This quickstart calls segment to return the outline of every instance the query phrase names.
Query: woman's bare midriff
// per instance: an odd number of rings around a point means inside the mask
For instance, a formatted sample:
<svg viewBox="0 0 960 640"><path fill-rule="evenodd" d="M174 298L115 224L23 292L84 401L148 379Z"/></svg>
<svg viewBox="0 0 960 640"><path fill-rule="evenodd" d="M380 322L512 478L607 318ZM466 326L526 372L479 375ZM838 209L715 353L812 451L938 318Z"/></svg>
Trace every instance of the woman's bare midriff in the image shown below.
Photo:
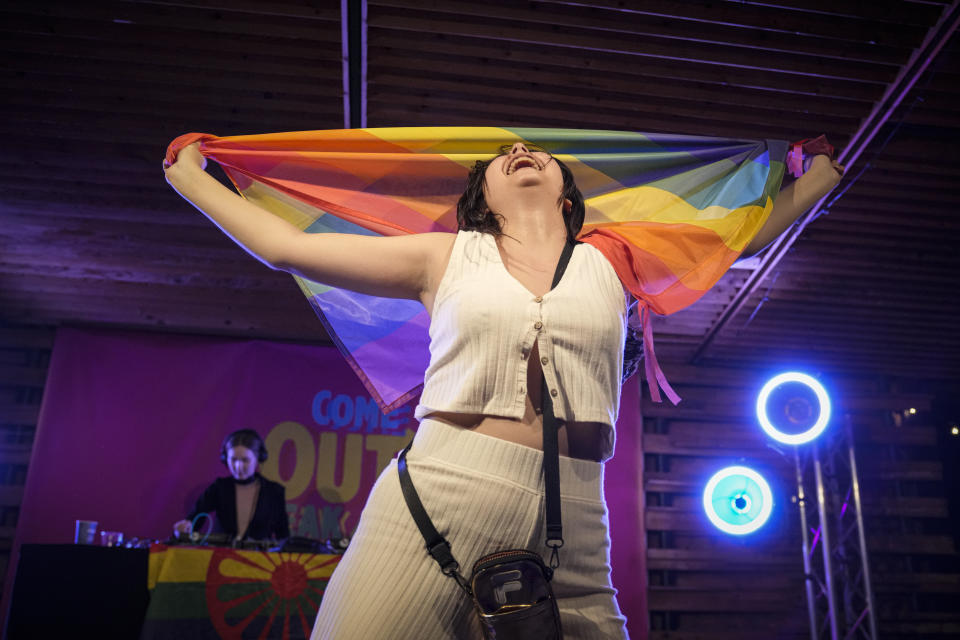
<svg viewBox="0 0 960 640"><path fill-rule="evenodd" d="M537 415L530 421L526 414L522 420L477 414L437 412L426 416L453 426L469 429L482 434L503 439L518 444L542 450L542 415ZM602 424L585 422L565 423L561 421L558 436L560 455L587 460L597 461L601 460L601 434ZM532 404L529 408L532 413Z"/></svg>

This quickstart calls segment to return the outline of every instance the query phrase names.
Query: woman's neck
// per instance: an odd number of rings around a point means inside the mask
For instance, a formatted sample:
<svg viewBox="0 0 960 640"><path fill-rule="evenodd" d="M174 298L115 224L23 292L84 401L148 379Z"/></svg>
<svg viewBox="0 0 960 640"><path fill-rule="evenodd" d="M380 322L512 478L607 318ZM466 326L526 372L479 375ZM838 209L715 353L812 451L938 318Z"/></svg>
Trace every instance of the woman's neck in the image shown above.
<svg viewBox="0 0 960 640"><path fill-rule="evenodd" d="M551 209L522 208L518 206L507 212L502 213L502 227L501 246L506 251L521 249L529 256L531 252L551 254L561 249L567 238L567 231L562 212L556 205Z"/></svg>
<svg viewBox="0 0 960 640"><path fill-rule="evenodd" d="M238 485L249 485L253 483L257 480L257 474L255 473L248 478L241 480L234 478L234 482Z"/></svg>

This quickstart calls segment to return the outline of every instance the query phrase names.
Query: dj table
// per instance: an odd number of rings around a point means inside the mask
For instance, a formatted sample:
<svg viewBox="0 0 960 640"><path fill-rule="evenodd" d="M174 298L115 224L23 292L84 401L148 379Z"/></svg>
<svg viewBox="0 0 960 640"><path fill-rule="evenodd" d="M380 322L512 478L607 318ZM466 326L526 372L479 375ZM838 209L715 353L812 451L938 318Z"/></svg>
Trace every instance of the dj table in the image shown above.
<svg viewBox="0 0 960 640"><path fill-rule="evenodd" d="M255 551L208 547L169 547L157 544L147 550L71 545L22 545L7 631L7 638L88 637L152 640L171 638L221 639L236 638L308 638L326 583L341 556L337 555Z"/></svg>
<svg viewBox="0 0 960 640"><path fill-rule="evenodd" d="M23 544L20 550L6 631L8 640L86 637L138 639L149 599L147 584L148 551L144 549L130 549L68 544L58 545Z"/></svg>

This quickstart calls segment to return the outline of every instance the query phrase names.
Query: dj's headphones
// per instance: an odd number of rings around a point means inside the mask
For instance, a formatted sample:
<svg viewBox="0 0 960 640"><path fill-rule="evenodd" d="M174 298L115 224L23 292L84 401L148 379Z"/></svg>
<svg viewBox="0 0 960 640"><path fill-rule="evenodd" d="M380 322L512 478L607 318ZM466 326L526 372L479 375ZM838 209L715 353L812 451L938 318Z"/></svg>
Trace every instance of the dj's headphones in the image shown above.
<svg viewBox="0 0 960 640"><path fill-rule="evenodd" d="M220 452L220 459L223 464L227 466L227 449L232 446L243 446L252 450L256 449L258 463L261 464L266 461L268 457L268 453L263 440L257 432L251 429L242 429L231 433L223 440Z"/></svg>

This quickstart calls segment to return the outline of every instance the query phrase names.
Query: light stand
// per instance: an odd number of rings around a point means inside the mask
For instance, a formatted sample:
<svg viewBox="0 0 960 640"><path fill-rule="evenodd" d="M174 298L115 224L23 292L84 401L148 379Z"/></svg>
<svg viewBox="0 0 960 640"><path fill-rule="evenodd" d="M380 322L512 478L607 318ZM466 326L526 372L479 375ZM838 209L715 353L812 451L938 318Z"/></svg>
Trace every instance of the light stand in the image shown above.
<svg viewBox="0 0 960 640"><path fill-rule="evenodd" d="M814 377L798 372L787 372L775 376L764 385L757 397L757 417L762 429L774 440L793 447L797 486L797 500L802 531L802 552L811 640L850 640L854 638L877 640L877 629L851 423L849 413L844 416L842 428L827 429L831 414L831 401L825 389ZM807 428L801 433L785 432L770 416ZM789 384L806 386L805 392L790 391ZM771 412L768 406L772 397L777 399L776 410ZM815 550L821 544L820 562L816 562ZM815 503L810 502L810 495L815 495Z"/></svg>
<svg viewBox="0 0 960 640"><path fill-rule="evenodd" d="M842 428L826 431L822 441L795 449L794 456L797 479L797 499L802 530L802 544L808 612L812 640L844 640L858 638L877 640L877 629L862 511L862 504L849 414L845 415ZM808 487L814 488L816 501L810 504ZM816 561L816 546L821 545L820 562Z"/></svg>

